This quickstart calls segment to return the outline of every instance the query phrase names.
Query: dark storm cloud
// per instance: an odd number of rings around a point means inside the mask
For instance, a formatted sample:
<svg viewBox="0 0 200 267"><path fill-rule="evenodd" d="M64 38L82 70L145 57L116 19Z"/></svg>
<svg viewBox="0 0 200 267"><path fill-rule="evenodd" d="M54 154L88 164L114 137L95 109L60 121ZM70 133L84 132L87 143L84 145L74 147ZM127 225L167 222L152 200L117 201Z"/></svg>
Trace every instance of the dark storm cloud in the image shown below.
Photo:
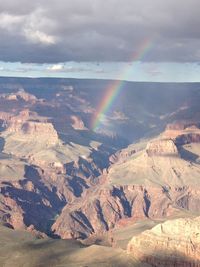
<svg viewBox="0 0 200 267"><path fill-rule="evenodd" d="M200 60L200 15L199 17L200 4L200 0L139 0L109 0L105 1L99 0L38 0L33 1L25 0L0 0L0 34L1 38L0 47L0 60L7 61L38 62L38 63L49 62L62 62L71 60L80 61L115 61L119 60L123 61L130 60L130 56L139 49L141 44L145 39L149 39L153 43L152 47L142 60L147 61L178 61L183 62Z"/></svg>

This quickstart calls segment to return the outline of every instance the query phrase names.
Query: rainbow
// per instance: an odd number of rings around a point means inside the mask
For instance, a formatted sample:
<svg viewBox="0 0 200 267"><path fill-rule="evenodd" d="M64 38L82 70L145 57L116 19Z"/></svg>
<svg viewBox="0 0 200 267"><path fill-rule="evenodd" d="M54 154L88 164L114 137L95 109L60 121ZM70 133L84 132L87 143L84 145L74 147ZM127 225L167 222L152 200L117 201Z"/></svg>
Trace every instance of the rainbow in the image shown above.
<svg viewBox="0 0 200 267"><path fill-rule="evenodd" d="M112 82L108 87L106 90L106 92L97 108L97 110L92 118L91 125L91 127L94 131L99 128L99 125L104 121L106 114L108 111L112 106L115 100L119 94L123 87L124 83L124 82L129 75L130 73L131 75L132 68L130 64L129 65L126 69L125 69L117 80ZM130 62L139 61L140 61L151 48L153 44L153 41L149 39L145 39L140 46L137 52L132 55Z"/></svg>

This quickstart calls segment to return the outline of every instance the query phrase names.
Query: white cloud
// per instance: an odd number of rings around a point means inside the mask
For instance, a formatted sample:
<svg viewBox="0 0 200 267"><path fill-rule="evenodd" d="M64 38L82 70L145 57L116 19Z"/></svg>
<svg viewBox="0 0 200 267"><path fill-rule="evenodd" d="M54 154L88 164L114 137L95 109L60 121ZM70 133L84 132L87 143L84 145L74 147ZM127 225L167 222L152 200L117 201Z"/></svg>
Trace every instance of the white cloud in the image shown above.
<svg viewBox="0 0 200 267"><path fill-rule="evenodd" d="M26 16L25 24L24 25L23 29L23 33L27 40L33 43L40 43L46 45L50 45L55 44L57 40L55 36L49 33L54 26L54 22L47 17L44 9L39 8L34 11L28 16Z"/></svg>
<svg viewBox="0 0 200 267"><path fill-rule="evenodd" d="M1 13L0 16L0 28L11 31L12 30L13 30L23 21L24 17L25 16L19 16L6 13Z"/></svg>
<svg viewBox="0 0 200 267"><path fill-rule="evenodd" d="M54 25L53 21L46 17L45 14L45 10L44 10L40 8L33 11L29 14L23 15L16 15L8 13L0 13L0 28L4 29L4 30L12 32L14 34L23 36L30 42L34 44L38 44L51 45L56 43L57 38L53 35L48 32L54 27Z"/></svg>
<svg viewBox="0 0 200 267"><path fill-rule="evenodd" d="M28 41L32 42L33 43L39 43L47 45L51 45L56 43L56 38L53 36L45 33L39 30L28 29L24 29L24 34Z"/></svg>
<svg viewBox="0 0 200 267"><path fill-rule="evenodd" d="M62 71L64 68L65 67L61 64L55 64L47 68L47 70L52 71Z"/></svg>

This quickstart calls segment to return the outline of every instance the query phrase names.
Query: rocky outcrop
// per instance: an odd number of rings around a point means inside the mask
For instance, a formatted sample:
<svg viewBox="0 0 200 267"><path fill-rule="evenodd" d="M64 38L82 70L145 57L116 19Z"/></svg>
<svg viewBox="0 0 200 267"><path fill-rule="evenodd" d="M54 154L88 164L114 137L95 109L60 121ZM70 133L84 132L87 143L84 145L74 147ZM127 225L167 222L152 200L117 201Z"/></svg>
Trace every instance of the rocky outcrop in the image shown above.
<svg viewBox="0 0 200 267"><path fill-rule="evenodd" d="M52 123L50 123L45 121L41 121L31 120L34 114L32 111L32 113L27 109L23 109L25 110L20 111L18 115L14 116L11 115L9 116L2 115L2 119L4 119L4 123L5 129L8 133L16 133L34 138L41 137L41 138L45 137L50 143L55 144L58 142L58 135Z"/></svg>
<svg viewBox="0 0 200 267"><path fill-rule="evenodd" d="M199 123L195 123L190 122L186 123L176 123L167 125L165 132L161 135L165 138L172 139L175 143L176 145L181 146L185 144L196 143L200 143L200 132Z"/></svg>
<svg viewBox="0 0 200 267"><path fill-rule="evenodd" d="M18 115L13 115L4 119L7 130L7 131L12 132L16 132L20 131L23 124L24 123L30 118L30 111L27 109L23 109L25 110L20 111Z"/></svg>
<svg viewBox="0 0 200 267"><path fill-rule="evenodd" d="M58 135L55 129L51 123L46 123L33 121L29 121L23 122L20 120L19 121L15 121L10 124L7 130L8 133L16 133L22 136L27 139L28 138L32 138L33 141L38 139L38 143L42 141L43 140L45 140L45 144L46 143L50 145L56 145L54 144L58 143L59 139Z"/></svg>
<svg viewBox="0 0 200 267"><path fill-rule="evenodd" d="M45 119L41 118L41 121L33 118L35 118L39 117L36 112L32 112L28 109L23 109L16 115L4 112L0 112L0 124L1 130L8 134L12 133L13 134L17 134L24 135L27 137L34 138L32 139L39 137L43 138L44 136L48 142L49 143L54 144L58 142L58 135L53 125L53 124L47 122Z"/></svg>
<svg viewBox="0 0 200 267"><path fill-rule="evenodd" d="M1 110L0 115L0 120L4 121L5 122L9 121L12 117L11 113L6 112L2 112Z"/></svg>
<svg viewBox="0 0 200 267"><path fill-rule="evenodd" d="M141 234L132 238L127 247L127 252L143 262L148 263L155 267L172 267L170 266L179 267L192 267L200 267L200 217L199 217L195 219L178 219L170 221L160 224L156 226L150 230L146 230Z"/></svg>
<svg viewBox="0 0 200 267"><path fill-rule="evenodd" d="M55 143L58 139L58 136L56 131L51 123L45 123L32 121L28 121L24 123L23 124L21 128L21 132L26 135L33 135L38 136L38 135L42 136L45 135L47 136L47 138L55 139Z"/></svg>
<svg viewBox="0 0 200 267"><path fill-rule="evenodd" d="M155 140L148 143L146 148L146 152L148 155L149 156L178 156L179 154L176 146L172 140L168 139L157 139L159 140Z"/></svg>
<svg viewBox="0 0 200 267"><path fill-rule="evenodd" d="M192 127L199 128L199 123L190 121L186 122L188 121L180 121L176 122L167 124L166 129L166 131L170 130L175 131L180 131L184 130L188 128L194 128Z"/></svg>
<svg viewBox="0 0 200 267"><path fill-rule="evenodd" d="M178 146L186 144L195 143L200 143L200 131L199 129L199 133L188 133L180 135L176 137L175 141Z"/></svg>
<svg viewBox="0 0 200 267"><path fill-rule="evenodd" d="M80 117L73 115L70 117L72 122L72 127L76 130L85 130L86 128L83 122Z"/></svg>
<svg viewBox="0 0 200 267"><path fill-rule="evenodd" d="M0 204L0 209L2 213L1 218L3 222L8 224L15 229L24 229L29 228L28 230L32 229L49 234L51 233L50 227L53 222L54 218L66 203L66 199L68 198L68 194L67 190L65 186L63 186L63 181L55 181L51 179L51 175L47 176L48 175L45 171L39 168L35 168L31 166L25 165L24 168L24 177L14 179L9 182L4 181L0 183L0 195L1 199ZM3 180L3 176L2 178L0 174L0 179Z"/></svg>
<svg viewBox="0 0 200 267"><path fill-rule="evenodd" d="M126 161L126 160L137 152L136 149L132 149L128 150L121 150L114 154L110 156L109 160L112 164L117 163L123 162Z"/></svg>
<svg viewBox="0 0 200 267"><path fill-rule="evenodd" d="M33 95L28 93L23 89L18 90L16 93L5 94L2 94L0 97L5 99L6 100L11 101L15 101L22 100L26 102L34 102L38 99Z"/></svg>

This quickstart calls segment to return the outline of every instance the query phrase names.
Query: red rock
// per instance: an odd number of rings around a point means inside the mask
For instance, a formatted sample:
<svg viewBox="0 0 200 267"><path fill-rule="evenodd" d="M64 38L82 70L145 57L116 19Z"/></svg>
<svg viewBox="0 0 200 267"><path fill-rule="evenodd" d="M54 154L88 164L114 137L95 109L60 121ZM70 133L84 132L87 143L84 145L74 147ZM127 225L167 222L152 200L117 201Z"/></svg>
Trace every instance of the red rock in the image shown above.
<svg viewBox="0 0 200 267"><path fill-rule="evenodd" d="M178 219L165 222L154 227L150 230L147 230L137 236L133 237L129 243L127 248L127 252L144 263L148 263L156 267L172 267L170 266L179 267L200 267L200 217L199 217L195 219Z"/></svg>

